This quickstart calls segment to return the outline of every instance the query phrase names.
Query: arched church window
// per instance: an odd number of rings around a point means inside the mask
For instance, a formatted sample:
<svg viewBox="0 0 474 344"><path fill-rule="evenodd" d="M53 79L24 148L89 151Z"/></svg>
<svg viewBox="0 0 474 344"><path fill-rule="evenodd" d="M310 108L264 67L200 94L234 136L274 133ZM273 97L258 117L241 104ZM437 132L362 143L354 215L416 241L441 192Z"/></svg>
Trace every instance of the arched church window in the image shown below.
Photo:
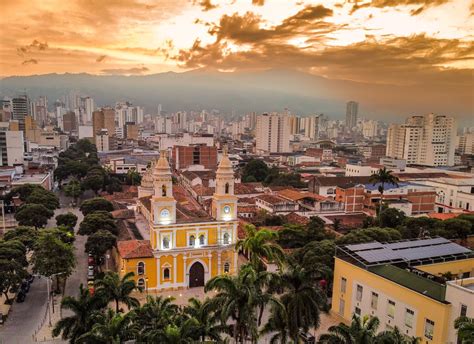
<svg viewBox="0 0 474 344"><path fill-rule="evenodd" d="M228 194L229 192L229 183L226 183L225 186L225 194Z"/></svg>
<svg viewBox="0 0 474 344"><path fill-rule="evenodd" d="M169 268L165 268L163 271L163 279L168 280L166 279L170 279L170 270Z"/></svg>
<svg viewBox="0 0 474 344"><path fill-rule="evenodd" d="M170 244L170 241L168 237L164 237L163 240L163 248L168 249Z"/></svg>
<svg viewBox="0 0 474 344"><path fill-rule="evenodd" d="M230 235L228 233L224 233L223 238L223 242L225 245L229 244L230 239Z"/></svg>
<svg viewBox="0 0 474 344"><path fill-rule="evenodd" d="M205 245L205 237L204 235L200 235L199 238L199 244L202 245L200 246Z"/></svg>
<svg viewBox="0 0 474 344"><path fill-rule="evenodd" d="M195 236L193 235L192 234L189 238L189 246L195 246Z"/></svg>
<svg viewBox="0 0 474 344"><path fill-rule="evenodd" d="M144 274L145 266L144 262L139 262L137 265L137 273L138 275L142 275Z"/></svg>
<svg viewBox="0 0 474 344"><path fill-rule="evenodd" d="M230 265L229 262L226 262L224 265L224 273L229 273L230 269Z"/></svg>
<svg viewBox="0 0 474 344"><path fill-rule="evenodd" d="M167 194L167 189L166 185L163 185L162 188L162 195L164 198Z"/></svg>

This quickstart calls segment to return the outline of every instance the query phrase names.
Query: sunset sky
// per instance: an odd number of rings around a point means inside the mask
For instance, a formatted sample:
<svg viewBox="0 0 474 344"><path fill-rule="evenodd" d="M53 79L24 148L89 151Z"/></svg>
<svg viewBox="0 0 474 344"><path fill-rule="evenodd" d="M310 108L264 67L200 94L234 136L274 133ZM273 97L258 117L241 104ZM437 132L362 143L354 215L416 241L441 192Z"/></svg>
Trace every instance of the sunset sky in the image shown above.
<svg viewBox="0 0 474 344"><path fill-rule="evenodd" d="M182 71L205 67L225 71L277 68L294 68L331 78L382 83L405 84L423 81L436 83L446 79L450 82L472 84L474 19L472 2L468 0L410 0L324 1L256 0L155 0L2 0L0 55L0 76L54 73L133 74L149 74L168 71Z"/></svg>

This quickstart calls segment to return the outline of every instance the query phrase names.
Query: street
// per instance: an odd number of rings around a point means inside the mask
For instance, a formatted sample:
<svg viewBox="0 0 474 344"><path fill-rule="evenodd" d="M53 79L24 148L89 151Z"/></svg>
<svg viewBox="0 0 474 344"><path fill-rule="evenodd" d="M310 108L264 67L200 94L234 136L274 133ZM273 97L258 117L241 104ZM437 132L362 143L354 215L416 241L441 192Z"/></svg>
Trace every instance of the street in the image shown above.
<svg viewBox="0 0 474 344"><path fill-rule="evenodd" d="M36 343L33 339L33 334L41 324L45 316L47 299L47 287L45 279L36 277L27 296L24 303L14 303L6 323L0 327L0 344L19 344ZM71 212L78 216L78 220L75 229L76 235L76 239L74 243L76 259L76 266L74 271L67 279L65 291L65 296L77 296L80 283L87 285L87 255L84 251L84 246L87 238L76 234L83 216L79 209L69 207L69 199L61 194L59 194L61 205L66 207L55 210L55 216L48 221L47 228L56 227L56 222L54 217L60 214ZM59 339L48 343L64 343ZM55 310L59 311L59 305L55 305ZM62 315L67 316L67 310Z"/></svg>

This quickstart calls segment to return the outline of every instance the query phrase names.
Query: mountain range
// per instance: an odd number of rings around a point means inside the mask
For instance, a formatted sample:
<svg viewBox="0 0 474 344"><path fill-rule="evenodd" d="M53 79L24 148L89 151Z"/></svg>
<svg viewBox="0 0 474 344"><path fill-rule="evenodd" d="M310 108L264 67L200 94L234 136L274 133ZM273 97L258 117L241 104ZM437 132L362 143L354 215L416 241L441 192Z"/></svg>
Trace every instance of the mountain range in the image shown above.
<svg viewBox="0 0 474 344"><path fill-rule="evenodd" d="M274 69L250 72L222 72L206 69L198 69L181 73L170 72L148 75L125 76L121 75L63 74L53 74L7 77L0 80L0 96L13 96L26 92L32 99L41 95L47 96L50 103L73 90L81 94L92 96L98 106L112 105L117 101L128 101L145 108L145 113L155 114L159 103L166 112L185 110L217 109L226 116L233 112L240 114L253 111L261 112L283 111L286 107L293 113L303 115L324 113L331 118L342 119L345 113L345 103L351 99L359 102L359 116L392 122L401 122L406 117L412 114L423 114L431 112L454 115L465 125L473 125L472 110L472 90L462 88L452 96L453 92L445 93L443 87L435 85L402 85L367 83L345 80L331 79L290 69Z"/></svg>

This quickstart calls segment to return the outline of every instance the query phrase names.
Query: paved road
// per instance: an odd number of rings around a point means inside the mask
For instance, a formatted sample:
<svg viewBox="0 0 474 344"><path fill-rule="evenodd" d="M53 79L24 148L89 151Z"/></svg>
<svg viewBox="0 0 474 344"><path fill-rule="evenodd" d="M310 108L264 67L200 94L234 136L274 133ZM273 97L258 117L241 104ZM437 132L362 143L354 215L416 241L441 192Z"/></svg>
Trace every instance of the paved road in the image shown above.
<svg viewBox="0 0 474 344"><path fill-rule="evenodd" d="M25 302L20 304L16 303L13 306L7 321L3 327L0 327L0 344L23 344L34 343L32 336L34 332L42 322L46 310L47 296L47 290L46 281L43 279L36 278L26 298ZM73 273L68 279L66 284L65 295L72 296L78 295L79 287L81 283L87 285L87 255L84 251L86 237L76 235L75 243L76 267ZM78 216L78 224L75 229L76 234L83 216L78 208L65 207L56 210L54 215L71 212ZM61 206L66 206L70 203L67 198L60 195ZM47 227L56 227L54 217L48 221ZM56 343L62 343L61 339L53 342ZM67 316L68 312L63 312L63 316Z"/></svg>

